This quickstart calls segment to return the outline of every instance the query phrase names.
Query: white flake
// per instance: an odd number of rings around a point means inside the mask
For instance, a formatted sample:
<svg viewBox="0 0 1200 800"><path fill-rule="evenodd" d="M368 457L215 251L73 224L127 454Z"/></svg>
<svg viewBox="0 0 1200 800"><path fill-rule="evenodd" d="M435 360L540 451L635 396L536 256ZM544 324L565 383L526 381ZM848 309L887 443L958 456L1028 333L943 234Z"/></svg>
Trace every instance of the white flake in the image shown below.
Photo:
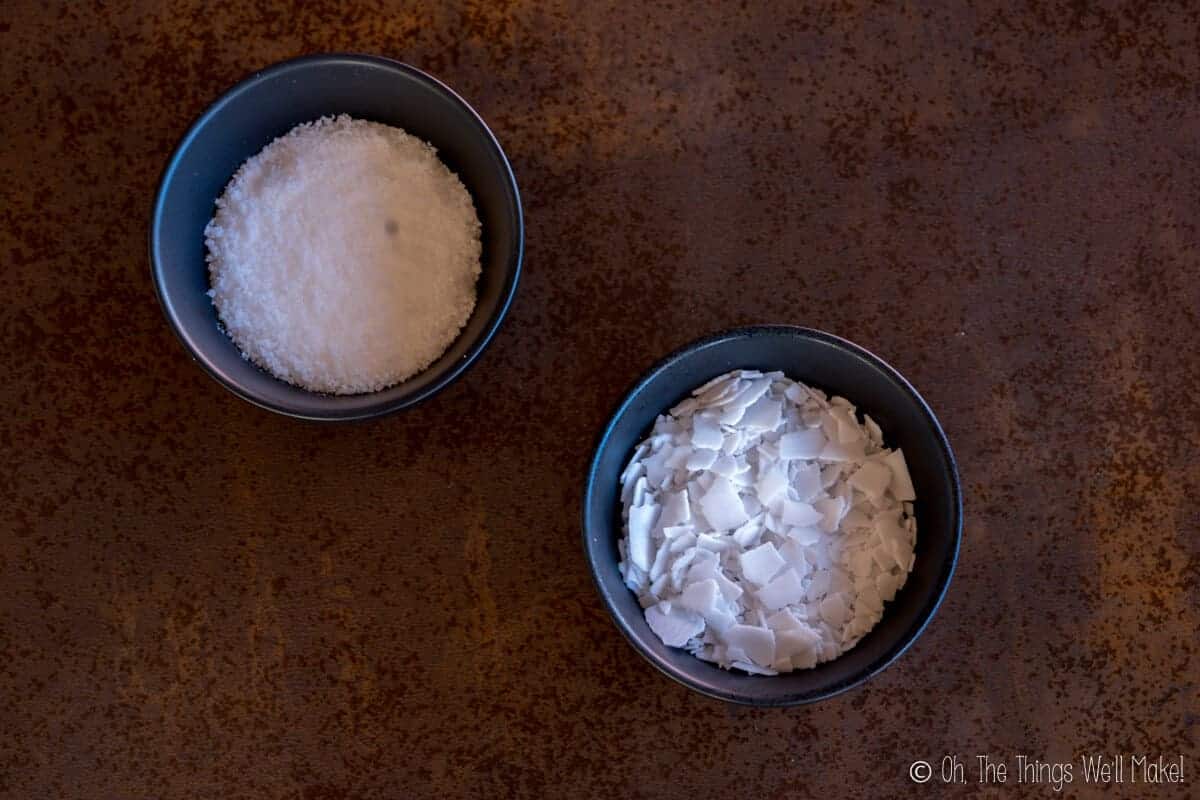
<svg viewBox="0 0 1200 800"><path fill-rule="evenodd" d="M799 461L792 461L788 463L791 476L791 486L797 499L805 502L809 502L818 496L824 488L821 483L819 467L814 463L807 463Z"/></svg>
<svg viewBox="0 0 1200 800"><path fill-rule="evenodd" d="M755 518L748 521L733 532L732 537L739 546L744 549L750 548L759 540L763 527L762 523L760 519Z"/></svg>
<svg viewBox="0 0 1200 800"><path fill-rule="evenodd" d="M819 570L828 570L832 565L832 560L829 554L829 549L827 537L823 537L820 541L813 545L805 547L805 553L810 563Z"/></svg>
<svg viewBox="0 0 1200 800"><path fill-rule="evenodd" d="M777 442L778 434L772 432L764 434L761 441L755 448L760 464L765 465L769 465L779 459ZM771 437L775 437L774 442Z"/></svg>
<svg viewBox="0 0 1200 800"><path fill-rule="evenodd" d="M681 467L685 466L694 451L690 446L679 446L673 448L670 457L663 463L667 470L673 473L678 473Z"/></svg>
<svg viewBox="0 0 1200 800"><path fill-rule="evenodd" d="M666 570L670 555L670 542L664 539L658 548L651 566L649 570L648 579L652 582L656 581L663 576Z"/></svg>
<svg viewBox="0 0 1200 800"><path fill-rule="evenodd" d="M620 478L620 483L625 484L636 479L636 476L630 477L635 468L645 469L640 464L649 452L650 446L648 442L642 442L635 450L634 454L625 468Z"/></svg>
<svg viewBox="0 0 1200 800"><path fill-rule="evenodd" d="M848 478L849 485L867 495L873 502L882 498L883 495L892 479L892 473L886 465L875 461L866 461Z"/></svg>
<svg viewBox="0 0 1200 800"><path fill-rule="evenodd" d="M630 508L628 525L629 537L630 558L634 565L645 571L649 570L651 566L654 552L653 544L650 533L659 513L659 506L655 505L647 505Z"/></svg>
<svg viewBox="0 0 1200 800"><path fill-rule="evenodd" d="M870 576L874 562L870 550L863 549L857 551L850 556L848 566L853 574L859 576Z"/></svg>
<svg viewBox="0 0 1200 800"><path fill-rule="evenodd" d="M804 578L811 570L812 566L808 560L805 552L805 548L799 544L793 539L789 538L778 547L780 554L797 573L799 577Z"/></svg>
<svg viewBox="0 0 1200 800"><path fill-rule="evenodd" d="M759 432L773 430L779 426L781 416L782 404L769 396L764 396L748 408L746 410L741 419L742 427L751 432Z"/></svg>
<svg viewBox="0 0 1200 800"><path fill-rule="evenodd" d="M737 376L731 376L717 381L707 388L703 387L695 393L698 402L703 406L719 405L731 397L737 392L741 382Z"/></svg>
<svg viewBox="0 0 1200 800"><path fill-rule="evenodd" d="M830 534L837 529L842 514L846 506L840 497L825 497L814 502L812 507L821 515L819 525L822 531Z"/></svg>
<svg viewBox="0 0 1200 800"><path fill-rule="evenodd" d="M835 565L831 570L830 593L848 593L853 591L853 584L846 571Z"/></svg>
<svg viewBox="0 0 1200 800"><path fill-rule="evenodd" d="M884 602L891 602L894 598L896 593L902 584L904 577L891 571L880 573L876 581L878 593Z"/></svg>
<svg viewBox="0 0 1200 800"><path fill-rule="evenodd" d="M772 382L769 378L762 377L748 382L732 397L727 402L728 406L746 409L752 405L766 394Z"/></svg>
<svg viewBox="0 0 1200 800"><path fill-rule="evenodd" d="M867 614L872 615L881 613L883 609L883 601L879 594L876 586L872 585L867 585L858 591L858 597L857 602Z"/></svg>
<svg viewBox="0 0 1200 800"><path fill-rule="evenodd" d="M786 389L784 393L785 397L795 405L802 405L810 398L809 390L803 384L797 383L791 383Z"/></svg>
<svg viewBox="0 0 1200 800"><path fill-rule="evenodd" d="M767 469L757 481L756 488L758 498L762 503L768 504L788 487L788 480L781 465L773 465Z"/></svg>
<svg viewBox="0 0 1200 800"><path fill-rule="evenodd" d="M863 440L859 440L847 443L831 441L827 441L819 456L820 460L846 462L861 461L865 458L865 449Z"/></svg>
<svg viewBox="0 0 1200 800"><path fill-rule="evenodd" d="M695 546L697 539L694 530L691 526L677 526L673 531L679 532L669 538L669 549L672 554L677 554L685 551Z"/></svg>
<svg viewBox="0 0 1200 800"><path fill-rule="evenodd" d="M698 614L674 607L669 602L661 602L645 610L645 618L650 628L667 646L681 647L704 631L705 624L703 618Z"/></svg>
<svg viewBox="0 0 1200 800"><path fill-rule="evenodd" d="M709 629L713 631L716 636L723 636L724 631L738 622L736 615L723 609L719 608L711 615L705 618Z"/></svg>
<svg viewBox="0 0 1200 800"><path fill-rule="evenodd" d="M801 545L813 545L821 540L823 533L821 529L813 526L800 526L790 528L787 532L787 536Z"/></svg>
<svg viewBox="0 0 1200 800"><path fill-rule="evenodd" d="M680 607L688 609L705 616L713 614L717 609L717 600L720 595L720 587L714 579L708 579L691 583L686 586L676 602Z"/></svg>
<svg viewBox="0 0 1200 800"><path fill-rule="evenodd" d="M743 417L746 407L733 405L724 405L718 417L720 424L724 426L730 426L737 425Z"/></svg>
<svg viewBox="0 0 1200 800"><path fill-rule="evenodd" d="M747 521L749 517L735 487L727 479L718 477L700 499L700 507L706 519L714 530L726 530L735 529Z"/></svg>
<svg viewBox="0 0 1200 800"><path fill-rule="evenodd" d="M850 607L847 607L845 597L840 593L835 593L827 596L821 603L821 619L836 627L844 625L850 613Z"/></svg>
<svg viewBox="0 0 1200 800"><path fill-rule="evenodd" d="M860 529L870 529L873 523L870 517L860 509L852 506L842 518L842 529L848 534Z"/></svg>
<svg viewBox="0 0 1200 800"><path fill-rule="evenodd" d="M700 397L710 390L723 385L729 382L736 382L740 375L738 372L728 372L714 377L691 392L693 397Z"/></svg>
<svg viewBox="0 0 1200 800"><path fill-rule="evenodd" d="M864 426L867 430L868 438L876 447L882 446L883 442L882 432L878 424L868 415L864 414Z"/></svg>
<svg viewBox="0 0 1200 800"><path fill-rule="evenodd" d="M668 470L666 464L674 449L669 445L664 445L657 450L643 462L646 470L646 479L651 486L657 487L662 485L665 477L674 470Z"/></svg>
<svg viewBox="0 0 1200 800"><path fill-rule="evenodd" d="M818 457L828 445L827 441L823 433L818 429L811 429L788 433L780 437L779 444L780 458L785 460L800 459L812 459Z"/></svg>
<svg viewBox="0 0 1200 800"><path fill-rule="evenodd" d="M766 619L766 625L776 632L777 639L780 631L799 628L801 624L790 611L785 608L776 612Z"/></svg>
<svg viewBox="0 0 1200 800"><path fill-rule="evenodd" d="M632 506L639 507L644 505L646 496L650 489L646 478L643 476L637 479L634 486L631 499Z"/></svg>
<svg viewBox="0 0 1200 800"><path fill-rule="evenodd" d="M832 579L831 572L827 569L818 569L812 575L808 586L805 595L810 602L816 602L824 598L828 592L831 584Z"/></svg>
<svg viewBox="0 0 1200 800"><path fill-rule="evenodd" d="M892 472L892 480L890 486L891 493L898 501L915 501L915 493L908 468L902 451L898 449L890 452L883 460Z"/></svg>
<svg viewBox="0 0 1200 800"><path fill-rule="evenodd" d="M880 571L885 572L889 571L897 565L890 546L885 544L873 547L870 552L872 561L877 565ZM884 590L880 589L881 593Z"/></svg>
<svg viewBox="0 0 1200 800"><path fill-rule="evenodd" d="M716 581L722 595L726 601L735 602L741 597L743 590L739 585L725 576L719 562L715 559L708 559L695 564L688 570L687 581L699 581L711 579Z"/></svg>
<svg viewBox="0 0 1200 800"><path fill-rule="evenodd" d="M685 463L686 468L690 471L696 471L705 470L712 466L719 454L716 449L710 449L698 448L692 450Z"/></svg>
<svg viewBox="0 0 1200 800"><path fill-rule="evenodd" d="M788 526L810 526L820 522L825 518L825 514L809 503L784 500L781 517L781 521Z"/></svg>
<svg viewBox="0 0 1200 800"><path fill-rule="evenodd" d="M722 477L728 478L734 475L737 470L738 465L735 459L729 455L721 454L710 467L713 472Z"/></svg>
<svg viewBox="0 0 1200 800"><path fill-rule="evenodd" d="M894 538L890 540L890 545L892 556L896 564L900 565L905 572L909 571L911 568L908 562L912 553L912 547L904 540L900 538Z"/></svg>
<svg viewBox="0 0 1200 800"><path fill-rule="evenodd" d="M804 591L801 579L794 568L788 568L773 580L761 588L755 593L764 606L770 610L776 610L800 602L804 596Z"/></svg>
<svg viewBox="0 0 1200 800"><path fill-rule="evenodd" d="M774 545L768 542L748 551L742 553L740 557L740 564L743 576L752 583L761 586L766 584L785 566L785 562Z"/></svg>
<svg viewBox="0 0 1200 800"><path fill-rule="evenodd" d="M893 512L881 512L874 518L874 527L879 539L886 547L891 548L891 542L898 541L907 544L908 537L906 529L901 525L898 515Z"/></svg>
<svg viewBox="0 0 1200 800"><path fill-rule="evenodd" d="M853 408L836 407L831 410L831 415L836 422L837 440L842 444L861 441L866 438L866 434L854 418Z"/></svg>
<svg viewBox="0 0 1200 800"><path fill-rule="evenodd" d="M697 553L699 552L697 548L693 547L684 552L672 564L669 571L671 587L678 592L683 590L684 579L687 569L695 559Z"/></svg>
<svg viewBox="0 0 1200 800"><path fill-rule="evenodd" d="M810 666L815 665L821 639L821 635L807 625L798 622L787 628L776 630L776 656L790 658L795 662L798 656L803 656L806 661L811 660Z"/></svg>
<svg viewBox="0 0 1200 800"><path fill-rule="evenodd" d="M663 492L663 511L658 524L664 528L678 526L690 522L691 516L687 488L674 492Z"/></svg>
<svg viewBox="0 0 1200 800"><path fill-rule="evenodd" d="M742 595L744 591L739 585L719 572L714 580L716 580L724 598L731 603L735 603Z"/></svg>
<svg viewBox="0 0 1200 800"><path fill-rule="evenodd" d="M719 424L715 419L706 415L698 415L693 418L693 430L692 445L696 448L715 450L719 449L723 443L724 437Z"/></svg>
<svg viewBox="0 0 1200 800"><path fill-rule="evenodd" d="M747 625L736 624L725 632L725 639L731 648L736 648L745 653L754 664L761 666L769 666L774 659L775 641L774 633L770 629Z"/></svg>
<svg viewBox="0 0 1200 800"><path fill-rule="evenodd" d="M842 464L834 463L820 467L821 483L823 489L828 490L836 485L844 470Z"/></svg>

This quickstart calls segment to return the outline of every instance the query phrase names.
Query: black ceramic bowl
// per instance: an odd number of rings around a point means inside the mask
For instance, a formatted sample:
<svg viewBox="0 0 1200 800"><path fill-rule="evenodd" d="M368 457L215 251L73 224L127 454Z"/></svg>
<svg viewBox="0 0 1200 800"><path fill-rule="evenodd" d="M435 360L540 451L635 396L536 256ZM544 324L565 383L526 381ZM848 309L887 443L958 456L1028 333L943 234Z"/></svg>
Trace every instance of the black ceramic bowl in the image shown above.
<svg viewBox="0 0 1200 800"><path fill-rule="evenodd" d="M954 457L939 423L918 393L899 373L872 353L830 334L793 326L758 326L715 334L679 349L651 368L624 398L601 434L587 477L583 506L584 546L599 592L621 631L646 659L669 677L701 693L726 701L763 706L793 705L827 698L853 687L884 669L904 652L922 632L941 602L956 564L961 534L961 493ZM736 368L783 371L789 377L848 399L880 424L887 445L903 448L918 499L914 506L918 529L914 568L893 602L887 604L880 623L850 651L815 668L774 676L755 676L719 668L680 649L665 646L649 628L634 594L625 587L619 574L617 544L621 531L618 479L636 444L643 439L657 417L711 378Z"/></svg>
<svg viewBox="0 0 1200 800"><path fill-rule="evenodd" d="M201 115L179 144L163 174L155 202L149 241L154 279L167 319L189 352L212 377L238 396L269 410L312 420L350 420L376 416L415 404L451 383L476 359L498 329L514 294L523 257L524 229L518 190L510 165L494 136L473 109L447 86L413 67L382 57L334 54L299 58L266 68L234 86ZM240 164L299 123L341 113L401 127L433 145L446 165L458 174L472 196L482 224L482 267L475 310L457 339L441 357L420 374L391 387L370 394L335 396L310 392L277 379L245 359L218 325L214 307L206 294L209 286L203 230L215 211L214 203Z"/></svg>

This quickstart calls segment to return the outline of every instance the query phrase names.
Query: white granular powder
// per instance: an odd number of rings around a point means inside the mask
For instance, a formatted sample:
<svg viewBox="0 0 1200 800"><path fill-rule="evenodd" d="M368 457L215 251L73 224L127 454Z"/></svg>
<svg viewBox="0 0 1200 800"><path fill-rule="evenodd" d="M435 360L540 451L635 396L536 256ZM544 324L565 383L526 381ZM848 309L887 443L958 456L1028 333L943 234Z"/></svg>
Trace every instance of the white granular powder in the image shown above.
<svg viewBox="0 0 1200 800"><path fill-rule="evenodd" d="M313 391L348 394L376 391L416 374L437 359L454 340L474 309L476 280L480 272L480 224L468 191L427 144L400 129L343 115L300 125L264 148L241 167L216 203L217 211L205 230L213 302L223 325L245 356L281 379Z"/></svg>
<svg viewBox="0 0 1200 800"><path fill-rule="evenodd" d="M620 570L627 586L638 595L649 627L669 646L684 647L697 656L720 665L766 675L812 667L853 647L878 621L913 567L916 536L913 487L902 452L884 447L881 428L866 414L860 421L853 405L775 373L741 370L715 378L657 420L648 438L639 444L621 477L624 526Z"/></svg>

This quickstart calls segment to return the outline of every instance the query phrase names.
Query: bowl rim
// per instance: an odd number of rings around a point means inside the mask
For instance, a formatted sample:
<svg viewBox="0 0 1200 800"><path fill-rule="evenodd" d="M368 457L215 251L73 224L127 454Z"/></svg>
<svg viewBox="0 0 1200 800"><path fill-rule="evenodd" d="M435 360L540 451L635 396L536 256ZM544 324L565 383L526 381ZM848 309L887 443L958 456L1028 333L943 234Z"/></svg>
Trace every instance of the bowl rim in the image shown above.
<svg viewBox="0 0 1200 800"><path fill-rule="evenodd" d="M710 698L754 707L780 707L802 705L832 698L859 686L891 665L910 648L925 630L942 604L958 562L962 537L963 509L961 485L957 463L943 428L924 399L903 375L878 355L848 340L818 329L786 324L762 324L735 327L709 334L681 346L659 360L638 377L622 397L597 436L588 467L581 509L582 544L593 582L612 621L640 656L673 681ZM859 674L826 689L813 693L795 693L761 698L749 697L736 692L724 691L694 680L690 675L661 660L646 648L627 620L616 610L613 593L600 581L599 568L590 546L588 517L599 469L600 458L618 421L646 387L670 366L703 350L731 340L764 335L779 334L824 342L865 360L896 382L916 403L935 438L949 468L953 519L953 547L936 582L934 591L922 609L919 621L891 648Z"/></svg>
<svg viewBox="0 0 1200 800"><path fill-rule="evenodd" d="M257 407L292 418L316 422L352 422L380 417L421 403L450 385L475 363L494 337L511 306L519 283L525 252L525 224L520 192L512 166L494 133L476 110L460 95L436 77L412 65L384 56L353 52L335 52L304 55L273 63L249 74L225 90L197 116L177 142L157 181L148 230L148 247L152 281L160 307L174 335L194 362L227 391ZM259 83L283 73L339 62L380 67L399 73L425 84L460 105L474 121L483 135L485 143L499 159L505 180L511 190L516 213L515 246L509 274L498 305L478 337L460 359L450 365L422 389L341 413L336 408L322 413L314 413L256 395L218 370L185 329L163 289L164 259L160 258L159 232L165 211L166 189L174 178L183 157L203 128L235 98ZM378 391L380 395L401 386L402 382Z"/></svg>

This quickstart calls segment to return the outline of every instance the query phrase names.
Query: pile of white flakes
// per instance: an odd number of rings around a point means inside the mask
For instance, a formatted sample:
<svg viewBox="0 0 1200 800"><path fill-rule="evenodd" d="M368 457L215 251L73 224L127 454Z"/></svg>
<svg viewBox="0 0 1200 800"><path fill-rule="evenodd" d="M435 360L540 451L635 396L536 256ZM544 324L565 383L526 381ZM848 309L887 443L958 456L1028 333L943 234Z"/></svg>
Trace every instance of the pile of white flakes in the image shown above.
<svg viewBox="0 0 1200 800"><path fill-rule="evenodd" d="M711 380L656 422L648 438L639 444L621 477L624 533L619 545L622 577L639 598L648 624L667 646L684 647L700 658L765 676L812 667L852 648L881 618L884 603L892 600L913 567L916 529L912 506L915 494L902 451L884 448L881 428L867 415L859 421L853 404L786 378L783 373L738 370Z"/></svg>

